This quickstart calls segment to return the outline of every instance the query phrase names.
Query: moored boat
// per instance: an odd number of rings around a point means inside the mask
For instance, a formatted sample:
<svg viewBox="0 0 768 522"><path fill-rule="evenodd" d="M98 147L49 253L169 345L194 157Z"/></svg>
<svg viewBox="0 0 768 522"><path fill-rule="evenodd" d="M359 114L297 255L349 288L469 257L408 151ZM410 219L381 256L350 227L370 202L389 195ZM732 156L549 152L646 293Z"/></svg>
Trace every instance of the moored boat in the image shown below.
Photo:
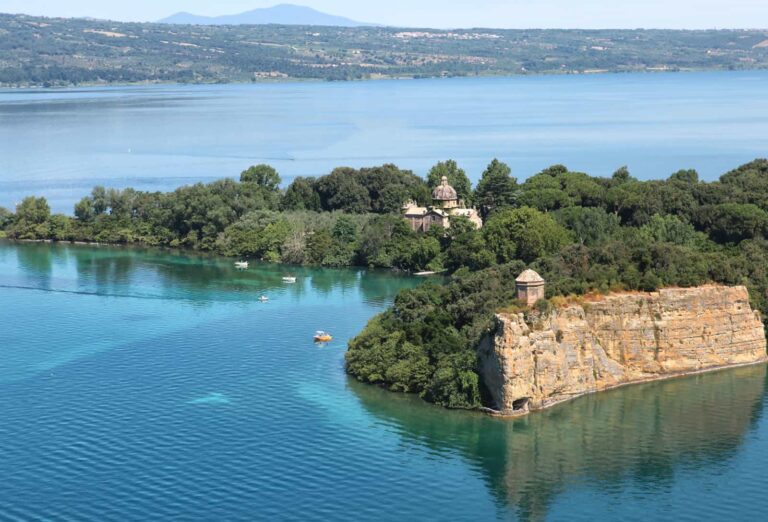
<svg viewBox="0 0 768 522"><path fill-rule="evenodd" d="M235 262L235 267L238 269L245 270L249 268L249 262L247 261L237 261L239 262Z"/></svg>
<svg viewBox="0 0 768 522"><path fill-rule="evenodd" d="M333 338L328 332L322 331L317 331L315 335L314 336L314 340L317 344L318 343L330 342Z"/></svg>
<svg viewBox="0 0 768 522"><path fill-rule="evenodd" d="M297 279L296 277L292 276L284 276L282 279L283 282L288 283L296 283Z"/></svg>

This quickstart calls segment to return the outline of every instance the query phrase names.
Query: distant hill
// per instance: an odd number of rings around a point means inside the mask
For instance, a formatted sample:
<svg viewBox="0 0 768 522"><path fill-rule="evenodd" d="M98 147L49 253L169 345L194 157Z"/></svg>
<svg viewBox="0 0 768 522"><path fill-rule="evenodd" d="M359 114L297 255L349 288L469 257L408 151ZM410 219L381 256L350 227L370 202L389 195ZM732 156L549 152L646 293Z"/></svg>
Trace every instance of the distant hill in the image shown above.
<svg viewBox="0 0 768 522"><path fill-rule="evenodd" d="M247 25L174 25L163 23L125 23L103 20L48 18L0 13L0 87L159 82L206 83L274 81L285 79L346 80L530 74L577 74L609 72L768 69L768 30L719 30L697 31L652 30L501 30L487 29L443 30L372 27L305 26L269 24ZM309 23L309 19L295 19L295 23Z"/></svg>
<svg viewBox="0 0 768 522"><path fill-rule="evenodd" d="M200 16L185 12L181 12L160 20L160 23L198 25L259 25L270 24L293 25L306 25L352 27L372 26L376 25L355 21L344 17L327 14L308 7L289 4L282 4L267 8L255 9L241 14L212 17Z"/></svg>

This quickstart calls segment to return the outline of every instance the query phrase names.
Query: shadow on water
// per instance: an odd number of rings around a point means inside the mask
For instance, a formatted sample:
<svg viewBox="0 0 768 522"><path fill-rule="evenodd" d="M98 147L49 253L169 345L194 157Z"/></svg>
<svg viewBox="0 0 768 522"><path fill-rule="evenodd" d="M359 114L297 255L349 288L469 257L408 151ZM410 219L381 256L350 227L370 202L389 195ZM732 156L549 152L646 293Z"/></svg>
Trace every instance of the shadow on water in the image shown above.
<svg viewBox="0 0 768 522"><path fill-rule="evenodd" d="M631 386L582 398L518 419L498 419L472 413L445 410L425 404L416 397L399 395L350 380L349 385L368 412L386 423L399 434L404 445L426 448L436 454L461 454L479 471L502 510L511 510L524 520L543 520L558 494L585 483L598 490L617 491L632 485L650 493L670 490L680 467L706 470L720 466L738 453L745 436L761 416L766 383L766 365L759 365L654 383Z"/></svg>
<svg viewBox="0 0 768 522"><path fill-rule="evenodd" d="M2 251L6 253L15 251L17 263L27 280L18 284L32 289L93 294L103 296L193 300L197 303L216 301L250 301L262 295L279 295L299 298L310 295L325 297L335 294L361 293L366 303L384 305L391 301L400 289L418 285L423 281L408 275L399 276L388 271L342 268L338 269L281 265L251 261L251 270L243 271L236 270L233 259L178 250L128 247L35 243L3 243ZM286 284L282 278L288 275L298 278L297 284ZM66 282L68 275L75 275L74 287ZM54 273L59 276L54 283ZM58 265L61 270L53 269Z"/></svg>

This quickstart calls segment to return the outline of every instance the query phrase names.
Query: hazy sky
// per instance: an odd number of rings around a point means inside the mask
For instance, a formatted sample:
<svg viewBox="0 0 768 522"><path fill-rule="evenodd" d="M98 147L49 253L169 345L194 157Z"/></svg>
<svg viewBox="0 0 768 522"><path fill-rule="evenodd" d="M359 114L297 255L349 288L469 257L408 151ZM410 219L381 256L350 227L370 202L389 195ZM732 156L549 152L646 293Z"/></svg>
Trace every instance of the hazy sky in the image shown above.
<svg viewBox="0 0 768 522"><path fill-rule="evenodd" d="M403 26L442 27L483 27L514 28L542 27L619 28L768 28L768 0L470 0L298 0L281 2L277 0L5 0L0 0L0 12L33 14L51 16L85 16L128 21L153 21L180 11L209 15L233 14L258 7L265 7L280 3L293 3L305 5L333 14L343 15L360 21Z"/></svg>

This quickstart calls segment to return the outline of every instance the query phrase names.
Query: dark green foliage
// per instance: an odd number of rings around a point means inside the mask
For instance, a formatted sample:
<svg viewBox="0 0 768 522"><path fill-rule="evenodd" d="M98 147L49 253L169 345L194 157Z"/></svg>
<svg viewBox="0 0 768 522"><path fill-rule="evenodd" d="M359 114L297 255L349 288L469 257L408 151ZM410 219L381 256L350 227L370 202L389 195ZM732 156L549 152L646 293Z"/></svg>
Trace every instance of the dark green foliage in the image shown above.
<svg viewBox="0 0 768 522"><path fill-rule="evenodd" d="M484 215L486 216L496 209L514 205L516 197L517 184L517 180L511 176L511 170L508 166L494 158L483 173L475 191L475 197L476 201Z"/></svg>
<svg viewBox="0 0 768 522"><path fill-rule="evenodd" d="M383 214L400 212L403 205L407 200L414 200L425 204L429 200L430 192L425 182L410 171L401 170L391 163L379 167L365 168L358 170L346 167L335 169L331 174L318 178L315 183L315 189L319 196L322 209L327 211L340 210L352 213L376 213Z"/></svg>
<svg viewBox="0 0 768 522"><path fill-rule="evenodd" d="M583 173L570 172L563 165L557 165L547 169L536 175L529 178L521 187L516 203L521 206L528 206L543 211L548 211L576 205L583 206L604 206L606 194L606 184L604 180L593 178Z"/></svg>
<svg viewBox="0 0 768 522"><path fill-rule="evenodd" d="M319 178L315 184L319 195L322 209L327 211L338 210L359 214L369 212L371 207L371 199L369 193L360 181L356 170L349 168L337 168L331 174Z"/></svg>
<svg viewBox="0 0 768 522"><path fill-rule="evenodd" d="M602 242L613 236L619 230L620 222L616 215L607 213L604 209L575 206L561 209L553 214L556 220L581 244L589 246Z"/></svg>
<svg viewBox="0 0 768 522"><path fill-rule="evenodd" d="M427 284L415 289L401 292L390 310L373 319L361 335L351 341L346 358L348 372L362 381L383 385L392 390L418 393L427 400L452 408L475 408L481 405L481 384L477 373L474 347L492 327L494 311L514 298L514 284L508 285L524 266L518 263L491 269L454 280L446 286Z"/></svg>
<svg viewBox="0 0 768 522"><path fill-rule="evenodd" d="M561 226L549 215L528 207L513 209L506 209L493 214L483 229L483 234L488 249L495 254L497 263L504 263L517 259L530 263L539 257L559 251L569 240L567 231Z"/></svg>
<svg viewBox="0 0 768 522"><path fill-rule="evenodd" d="M288 187L281 202L281 210L294 211L306 210L317 211L321 210L321 204L320 197L315 188L315 180L311 178L297 177Z"/></svg>
<svg viewBox="0 0 768 522"><path fill-rule="evenodd" d="M758 237L764 237L768 226L768 213L756 205L752 204L725 203L718 205L708 205L700 207L694 217L698 226L709 233L713 240L720 243L732 243Z"/></svg>
<svg viewBox="0 0 768 522"><path fill-rule="evenodd" d="M45 198L26 197L17 205L16 209L15 218L12 220L5 218L10 225L9 236L23 239L28 239L47 238L51 236L51 228L49 222L51 217L50 208Z"/></svg>
<svg viewBox="0 0 768 522"><path fill-rule="evenodd" d="M241 173L240 178L241 183L253 183L271 192L277 191L281 182L281 178L275 169L269 165L261 164L260 165L252 166Z"/></svg>
<svg viewBox="0 0 768 522"><path fill-rule="evenodd" d="M430 170L427 177L427 182L430 188L434 188L441 184L442 177L446 177L449 183L456 191L460 200L464 202L467 207L472 206L474 197L471 183L464 170L458 167L457 163L453 160L448 160L444 162L439 162L434 166Z"/></svg>
<svg viewBox="0 0 768 522"><path fill-rule="evenodd" d="M361 264L370 266L416 270L436 267L430 266L440 255L440 242L432 236L414 233L403 217L392 215L373 217L364 228L360 236L358 251L358 259Z"/></svg>
<svg viewBox="0 0 768 522"><path fill-rule="evenodd" d="M12 213L8 210L6 208L0 207L0 231L4 231L11 224L14 217Z"/></svg>
<svg viewBox="0 0 768 522"><path fill-rule="evenodd" d="M674 173L670 176L669 181L677 182L687 184L695 184L699 182L699 177L697 171L692 169L684 169Z"/></svg>

